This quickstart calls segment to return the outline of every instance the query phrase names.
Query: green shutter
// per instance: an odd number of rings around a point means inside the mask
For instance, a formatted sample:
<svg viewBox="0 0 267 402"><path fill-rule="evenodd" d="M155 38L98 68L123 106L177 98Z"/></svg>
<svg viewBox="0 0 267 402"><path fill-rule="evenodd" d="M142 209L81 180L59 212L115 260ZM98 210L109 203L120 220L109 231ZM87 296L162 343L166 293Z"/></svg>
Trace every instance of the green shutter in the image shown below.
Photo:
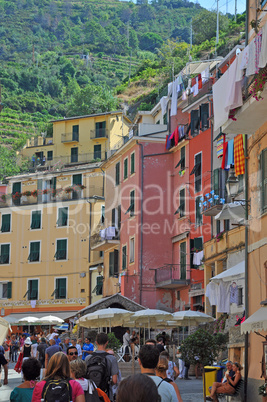
<svg viewBox="0 0 267 402"><path fill-rule="evenodd" d="M33 211L32 214L32 216L31 229L40 229L41 227L41 211Z"/></svg>
<svg viewBox="0 0 267 402"><path fill-rule="evenodd" d="M201 126L201 130L204 131L208 129L209 127L209 104L203 104L201 105L200 106L200 112Z"/></svg>
<svg viewBox="0 0 267 402"><path fill-rule="evenodd" d="M53 160L53 151L48 151L47 154L47 160L49 161Z"/></svg>
<svg viewBox="0 0 267 402"><path fill-rule="evenodd" d="M102 295L103 291L103 276L98 276L96 279L96 295Z"/></svg>
<svg viewBox="0 0 267 402"><path fill-rule="evenodd" d="M40 259L40 242L31 242L30 245L30 253L28 259L30 262L39 261Z"/></svg>
<svg viewBox="0 0 267 402"><path fill-rule="evenodd" d="M128 175L128 159L127 157L124 161L124 179L127 179Z"/></svg>
<svg viewBox="0 0 267 402"><path fill-rule="evenodd" d="M119 252L118 250L114 250L114 275L118 275L119 273Z"/></svg>
<svg viewBox="0 0 267 402"><path fill-rule="evenodd" d="M215 169L213 173L213 187L214 193L215 195L219 195L219 175L220 169Z"/></svg>
<svg viewBox="0 0 267 402"><path fill-rule="evenodd" d="M130 212L130 216L133 216L135 211L135 192L134 190L130 192L130 204L131 208Z"/></svg>
<svg viewBox="0 0 267 402"><path fill-rule="evenodd" d="M9 264L10 256L10 245L8 244L2 244L1 246L1 250L0 263L3 264Z"/></svg>
<svg viewBox="0 0 267 402"><path fill-rule="evenodd" d="M12 194L15 194L16 192L21 193L21 183L19 182L15 182L17 183L13 183L12 192Z"/></svg>
<svg viewBox="0 0 267 402"><path fill-rule="evenodd" d="M57 225L60 226L67 226L68 222L68 207L63 207L65 208L59 208L58 214L58 218Z"/></svg>
<svg viewBox="0 0 267 402"><path fill-rule="evenodd" d="M7 285L7 298L10 299L12 298L12 282L8 282Z"/></svg>
<svg viewBox="0 0 267 402"><path fill-rule="evenodd" d="M192 110L191 113L191 135L193 136L198 134L199 132L199 120L200 122L199 115L199 110Z"/></svg>
<svg viewBox="0 0 267 402"><path fill-rule="evenodd" d="M30 280L29 283L29 289L28 296L28 300L37 300L38 298L38 280Z"/></svg>
<svg viewBox="0 0 267 402"><path fill-rule="evenodd" d="M123 246L122 249L122 270L125 270L127 267L127 246Z"/></svg>
<svg viewBox="0 0 267 402"><path fill-rule="evenodd" d="M196 226L201 226L202 224L202 220L201 207L199 206L200 202L200 198L202 197L197 197L195 200L195 206L196 222Z"/></svg>
<svg viewBox="0 0 267 402"><path fill-rule="evenodd" d="M79 141L79 125L76 125L72 126L72 140L75 141Z"/></svg>
<svg viewBox="0 0 267 402"><path fill-rule="evenodd" d="M115 172L116 178L115 176L115 181L116 185L119 185L120 183L120 163L117 163L116 165Z"/></svg>
<svg viewBox="0 0 267 402"><path fill-rule="evenodd" d="M181 280L185 280L186 278L186 242L182 242L184 243L180 243L180 278Z"/></svg>
<svg viewBox="0 0 267 402"><path fill-rule="evenodd" d="M67 240L65 239L60 239L62 240L57 240L57 248L55 256L56 260L65 260L67 256Z"/></svg>
<svg viewBox="0 0 267 402"><path fill-rule="evenodd" d="M132 175L135 171L135 153L132 153L131 156L131 173Z"/></svg>
<svg viewBox="0 0 267 402"><path fill-rule="evenodd" d="M179 207L180 217L183 217L185 214L185 189L181 189L183 190L180 190L180 205Z"/></svg>
<svg viewBox="0 0 267 402"><path fill-rule="evenodd" d="M185 169L185 147L184 145L181 149L180 154L180 167L182 171Z"/></svg>
<svg viewBox="0 0 267 402"><path fill-rule="evenodd" d="M66 297L66 278L57 278L56 281L56 294L55 298L58 299L65 299Z"/></svg>
<svg viewBox="0 0 267 402"><path fill-rule="evenodd" d="M82 185L82 174L76 174L74 175L73 176L73 185L77 185L78 186Z"/></svg>
<svg viewBox="0 0 267 402"><path fill-rule="evenodd" d="M110 278L112 276L114 276L114 252L110 252L109 255L109 274Z"/></svg>
<svg viewBox="0 0 267 402"><path fill-rule="evenodd" d="M118 208L118 230L122 229L121 228L121 205L119 205Z"/></svg>
<svg viewBox="0 0 267 402"><path fill-rule="evenodd" d="M2 221L1 232L10 232L11 215L12 214L4 214L6 215L2 215Z"/></svg>
<svg viewBox="0 0 267 402"><path fill-rule="evenodd" d="M203 248L203 242L202 237L197 237L199 238L195 238L194 241L194 248L199 251L201 251Z"/></svg>

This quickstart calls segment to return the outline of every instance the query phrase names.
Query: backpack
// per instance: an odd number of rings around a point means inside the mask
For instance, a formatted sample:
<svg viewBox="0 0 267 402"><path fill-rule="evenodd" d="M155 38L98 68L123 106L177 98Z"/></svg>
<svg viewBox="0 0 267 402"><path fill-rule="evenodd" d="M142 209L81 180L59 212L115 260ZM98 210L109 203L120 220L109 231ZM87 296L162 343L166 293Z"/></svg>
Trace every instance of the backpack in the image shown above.
<svg viewBox="0 0 267 402"><path fill-rule="evenodd" d="M72 389L68 379L63 379L59 380L48 380L44 386L42 393L42 399L46 402L68 402L72 401Z"/></svg>
<svg viewBox="0 0 267 402"><path fill-rule="evenodd" d="M87 369L86 378L94 382L95 383L97 388L99 388L105 392L108 392L109 387L110 377L106 356L109 355L107 352L101 353L97 352L93 352L87 362Z"/></svg>

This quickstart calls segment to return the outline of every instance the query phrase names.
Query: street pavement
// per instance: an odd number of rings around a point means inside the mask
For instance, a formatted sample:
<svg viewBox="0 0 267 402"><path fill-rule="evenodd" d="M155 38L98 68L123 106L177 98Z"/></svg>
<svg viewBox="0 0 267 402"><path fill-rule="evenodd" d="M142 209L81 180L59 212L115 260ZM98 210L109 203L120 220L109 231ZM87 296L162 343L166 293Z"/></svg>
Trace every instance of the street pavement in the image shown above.
<svg viewBox="0 0 267 402"><path fill-rule="evenodd" d="M195 380L195 377L191 377L191 380L181 380L177 379L176 382L180 390L181 395L183 399L183 402L198 402L203 401L203 395L202 390L203 388L202 383L202 379ZM8 381L8 385L3 385L0 388L0 402L10 402L10 393L16 386L20 385L22 380L21 375L15 372L14 369L15 364L11 362L9 364ZM2 369L2 384L3 382L3 371Z"/></svg>

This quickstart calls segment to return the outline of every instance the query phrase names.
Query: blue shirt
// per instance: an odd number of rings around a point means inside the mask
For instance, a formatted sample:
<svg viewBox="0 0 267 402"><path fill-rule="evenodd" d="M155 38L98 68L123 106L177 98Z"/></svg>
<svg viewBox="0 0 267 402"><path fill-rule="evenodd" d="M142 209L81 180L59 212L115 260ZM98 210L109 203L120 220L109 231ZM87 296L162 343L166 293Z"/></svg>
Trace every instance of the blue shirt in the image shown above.
<svg viewBox="0 0 267 402"><path fill-rule="evenodd" d="M94 347L92 343L86 344L88 343L85 343L82 348L82 350L90 351L94 351ZM83 352L82 359L82 360L86 360L84 359L90 354Z"/></svg>
<svg viewBox="0 0 267 402"><path fill-rule="evenodd" d="M55 339L54 337L55 343L57 345L59 345L61 342L60 338Z"/></svg>

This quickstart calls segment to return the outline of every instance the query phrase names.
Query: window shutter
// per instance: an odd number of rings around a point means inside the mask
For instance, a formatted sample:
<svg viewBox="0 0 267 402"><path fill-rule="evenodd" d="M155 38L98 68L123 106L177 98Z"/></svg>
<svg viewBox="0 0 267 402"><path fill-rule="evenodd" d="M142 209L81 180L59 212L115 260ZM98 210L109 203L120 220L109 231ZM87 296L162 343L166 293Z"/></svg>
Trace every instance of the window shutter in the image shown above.
<svg viewBox="0 0 267 402"><path fill-rule="evenodd" d="M121 205L119 205L118 208L118 230L122 229L121 228Z"/></svg>
<svg viewBox="0 0 267 402"><path fill-rule="evenodd" d="M200 123L199 114L199 110L192 110L191 113L191 135L193 136L198 134L199 132L199 121Z"/></svg>
<svg viewBox="0 0 267 402"><path fill-rule="evenodd" d="M199 238L195 238L194 241L194 248L196 248L198 250L202 250L203 248L203 242L202 237L197 237Z"/></svg>
<svg viewBox="0 0 267 402"><path fill-rule="evenodd" d="M114 276L114 252L110 252L109 255L109 274L110 278L112 276Z"/></svg>
<svg viewBox="0 0 267 402"><path fill-rule="evenodd" d="M181 189L183 190L180 190L180 205L179 207L180 217L183 217L185 214L185 189Z"/></svg>
<svg viewBox="0 0 267 402"><path fill-rule="evenodd" d="M127 157L124 161L124 178L125 180L128 176L128 159Z"/></svg>
<svg viewBox="0 0 267 402"><path fill-rule="evenodd" d="M1 246L1 250L0 263L3 264L9 264L10 254L10 245L8 244L2 244Z"/></svg>
<svg viewBox="0 0 267 402"><path fill-rule="evenodd" d="M12 282L8 282L7 285L7 298L10 299L12 298Z"/></svg>
<svg viewBox="0 0 267 402"><path fill-rule="evenodd" d="M6 215L2 215L2 221L1 232L10 232L10 228L11 216L10 214L4 214Z"/></svg>
<svg viewBox="0 0 267 402"><path fill-rule="evenodd" d="M73 185L77 185L78 186L82 185L82 174L76 174L74 175L73 176Z"/></svg>
<svg viewBox="0 0 267 402"><path fill-rule="evenodd" d="M56 285L55 298L58 299L65 299L66 297L66 279L64 278L57 278L56 281Z"/></svg>
<svg viewBox="0 0 267 402"><path fill-rule="evenodd" d="M41 211L33 211L32 214L32 216L31 229L40 229L41 227Z"/></svg>
<svg viewBox="0 0 267 402"><path fill-rule="evenodd" d="M68 218L68 208L66 207L62 208L59 208L58 216L58 220L57 222L58 226L67 226Z"/></svg>
<svg viewBox="0 0 267 402"><path fill-rule="evenodd" d="M202 224L202 220L201 207L199 206L200 200L201 197L196 197L195 201L195 205L196 221L196 226L201 226Z"/></svg>
<svg viewBox="0 0 267 402"><path fill-rule="evenodd" d="M185 146L182 147L180 153L181 151L180 159L181 163L180 164L181 170L184 170L185 168Z"/></svg>
<svg viewBox="0 0 267 402"><path fill-rule="evenodd" d="M103 278L102 276L98 276L96 279L96 295L102 295L103 291Z"/></svg>
<svg viewBox="0 0 267 402"><path fill-rule="evenodd" d="M209 127L209 119L208 121L209 115L209 104L202 104L200 107L200 112L201 126L201 130L204 131L208 129Z"/></svg>
<svg viewBox="0 0 267 402"><path fill-rule="evenodd" d="M130 192L130 206L131 204L130 216L133 216L135 211L135 192L134 190Z"/></svg>
<svg viewBox="0 0 267 402"><path fill-rule="evenodd" d="M112 219L111 226L114 227L115 227L115 214L116 216L115 208L113 208L112 211Z"/></svg>
<svg viewBox="0 0 267 402"><path fill-rule="evenodd" d="M12 192L12 194L15 194L16 192L21 193L21 183L19 182L15 182L17 183L13 183Z"/></svg>
<svg viewBox="0 0 267 402"><path fill-rule="evenodd" d="M182 280L186 279L186 242L182 242L181 244L180 242L180 279Z"/></svg>
<svg viewBox="0 0 267 402"><path fill-rule="evenodd" d="M66 259L67 255L67 240L65 239L61 239L63 240L57 240L57 249L56 254L55 256L57 260L62 260Z"/></svg>
<svg viewBox="0 0 267 402"><path fill-rule="evenodd" d="M38 280L31 280L30 283L30 291L29 298L30 300L34 300L38 299Z"/></svg>
<svg viewBox="0 0 267 402"><path fill-rule="evenodd" d="M215 169L213 173L213 187L214 193L215 195L219 195L219 175L220 169Z"/></svg>
<svg viewBox="0 0 267 402"><path fill-rule="evenodd" d="M131 156L131 173L132 175L135 171L135 153L132 153Z"/></svg>
<svg viewBox="0 0 267 402"><path fill-rule="evenodd" d="M40 257L40 242L32 242L30 245L30 253L29 258L28 256L29 261L33 262L35 261L39 261Z"/></svg>
<svg viewBox="0 0 267 402"><path fill-rule="evenodd" d="M75 141L79 141L79 125L76 125L72 126L72 140Z"/></svg>
<svg viewBox="0 0 267 402"><path fill-rule="evenodd" d="M118 250L114 250L114 275L118 275L119 273L119 252Z"/></svg>
<svg viewBox="0 0 267 402"><path fill-rule="evenodd" d="M120 183L120 163L117 163L115 169L115 176L116 174L115 181L116 185L119 185Z"/></svg>
<svg viewBox="0 0 267 402"><path fill-rule="evenodd" d="M125 270L127 267L127 246L123 246L122 249L122 270Z"/></svg>
<svg viewBox="0 0 267 402"><path fill-rule="evenodd" d="M50 161L48 160L53 160L53 151L48 151L47 154L47 160Z"/></svg>

